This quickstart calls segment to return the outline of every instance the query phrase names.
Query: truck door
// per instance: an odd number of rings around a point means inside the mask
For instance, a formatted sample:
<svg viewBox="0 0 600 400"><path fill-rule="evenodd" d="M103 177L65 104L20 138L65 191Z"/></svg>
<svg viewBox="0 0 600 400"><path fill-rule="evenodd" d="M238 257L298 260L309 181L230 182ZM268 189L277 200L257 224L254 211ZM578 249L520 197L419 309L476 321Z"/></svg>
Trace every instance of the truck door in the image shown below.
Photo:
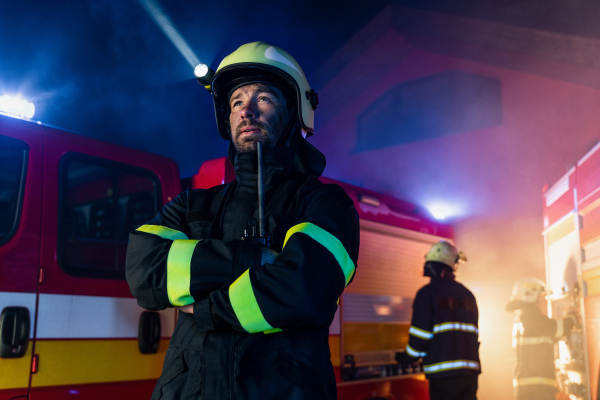
<svg viewBox="0 0 600 400"><path fill-rule="evenodd" d="M10 399L20 396L26 396L28 392L33 344L33 330L36 313L36 296L40 253L42 180L40 173L42 165L41 160L41 144L36 138L35 131L26 122L0 115L0 399Z"/></svg>
<svg viewBox="0 0 600 400"><path fill-rule="evenodd" d="M167 344L174 327L175 315L173 310L156 313L142 310L131 295L125 279L125 255L129 232L156 215L159 207L173 195L173 188L165 185L178 179L175 168L164 165L165 158L144 153L46 128L44 170L43 238L41 260L42 275L39 292L39 308L30 399L66 398L73 395L83 399L102 399L111 398L148 399L161 370Z"/></svg>

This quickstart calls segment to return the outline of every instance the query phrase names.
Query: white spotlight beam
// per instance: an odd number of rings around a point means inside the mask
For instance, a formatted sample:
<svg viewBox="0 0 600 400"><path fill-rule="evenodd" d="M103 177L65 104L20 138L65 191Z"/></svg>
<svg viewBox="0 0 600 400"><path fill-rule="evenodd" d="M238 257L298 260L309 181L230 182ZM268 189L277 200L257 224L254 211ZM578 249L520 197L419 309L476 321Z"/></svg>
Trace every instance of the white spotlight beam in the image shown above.
<svg viewBox="0 0 600 400"><path fill-rule="evenodd" d="M157 25L166 35L192 68L196 67L199 63L198 59L181 35L179 33L170 19L162 9L156 0L138 0L155 22Z"/></svg>

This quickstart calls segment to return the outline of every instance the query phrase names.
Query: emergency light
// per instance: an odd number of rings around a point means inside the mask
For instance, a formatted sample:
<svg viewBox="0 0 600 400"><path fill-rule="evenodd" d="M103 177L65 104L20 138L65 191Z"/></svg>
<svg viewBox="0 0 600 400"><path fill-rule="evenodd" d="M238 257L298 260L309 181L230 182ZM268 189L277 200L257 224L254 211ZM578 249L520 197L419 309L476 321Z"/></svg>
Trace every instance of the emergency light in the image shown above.
<svg viewBox="0 0 600 400"><path fill-rule="evenodd" d="M23 118L31 119L35 112L35 108L34 104L23 99L19 97L4 95L0 97L0 112L11 115Z"/></svg>
<svg viewBox="0 0 600 400"><path fill-rule="evenodd" d="M202 85L208 90L211 91L211 82L214 76L215 72L206 64L201 63L197 65L194 69L194 74L198 82Z"/></svg>

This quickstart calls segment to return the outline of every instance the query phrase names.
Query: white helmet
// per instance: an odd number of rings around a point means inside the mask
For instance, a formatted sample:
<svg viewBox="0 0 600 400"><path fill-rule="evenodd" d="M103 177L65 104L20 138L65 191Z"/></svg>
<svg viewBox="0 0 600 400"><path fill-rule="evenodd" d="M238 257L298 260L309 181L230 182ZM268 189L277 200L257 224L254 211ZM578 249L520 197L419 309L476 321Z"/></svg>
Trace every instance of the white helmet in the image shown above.
<svg viewBox="0 0 600 400"><path fill-rule="evenodd" d="M458 262L466 262L466 255L462 251L458 251L453 245L446 241L441 240L433 245L425 256L426 262L430 261L439 262L444 264L448 266L454 271L456 271Z"/></svg>
<svg viewBox="0 0 600 400"><path fill-rule="evenodd" d="M537 278L531 277L520 278L514 285L511 297L509 301L520 301L528 303L535 303L538 301L539 297L545 290L545 286L544 282Z"/></svg>

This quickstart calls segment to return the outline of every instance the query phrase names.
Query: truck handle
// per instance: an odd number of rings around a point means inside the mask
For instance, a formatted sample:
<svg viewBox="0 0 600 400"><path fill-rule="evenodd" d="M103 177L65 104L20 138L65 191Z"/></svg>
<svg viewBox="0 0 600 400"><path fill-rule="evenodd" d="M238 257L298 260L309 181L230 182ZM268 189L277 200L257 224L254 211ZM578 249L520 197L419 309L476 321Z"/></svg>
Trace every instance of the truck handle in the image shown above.
<svg viewBox="0 0 600 400"><path fill-rule="evenodd" d="M29 310L24 307L13 306L4 308L0 316L0 358L18 358L22 357L26 354L29 342L30 324L30 317Z"/></svg>
<svg viewBox="0 0 600 400"><path fill-rule="evenodd" d="M160 344L161 336L161 325L159 313L149 311L145 311L141 313L138 332L138 339L139 349L142 354L152 354L157 353Z"/></svg>

